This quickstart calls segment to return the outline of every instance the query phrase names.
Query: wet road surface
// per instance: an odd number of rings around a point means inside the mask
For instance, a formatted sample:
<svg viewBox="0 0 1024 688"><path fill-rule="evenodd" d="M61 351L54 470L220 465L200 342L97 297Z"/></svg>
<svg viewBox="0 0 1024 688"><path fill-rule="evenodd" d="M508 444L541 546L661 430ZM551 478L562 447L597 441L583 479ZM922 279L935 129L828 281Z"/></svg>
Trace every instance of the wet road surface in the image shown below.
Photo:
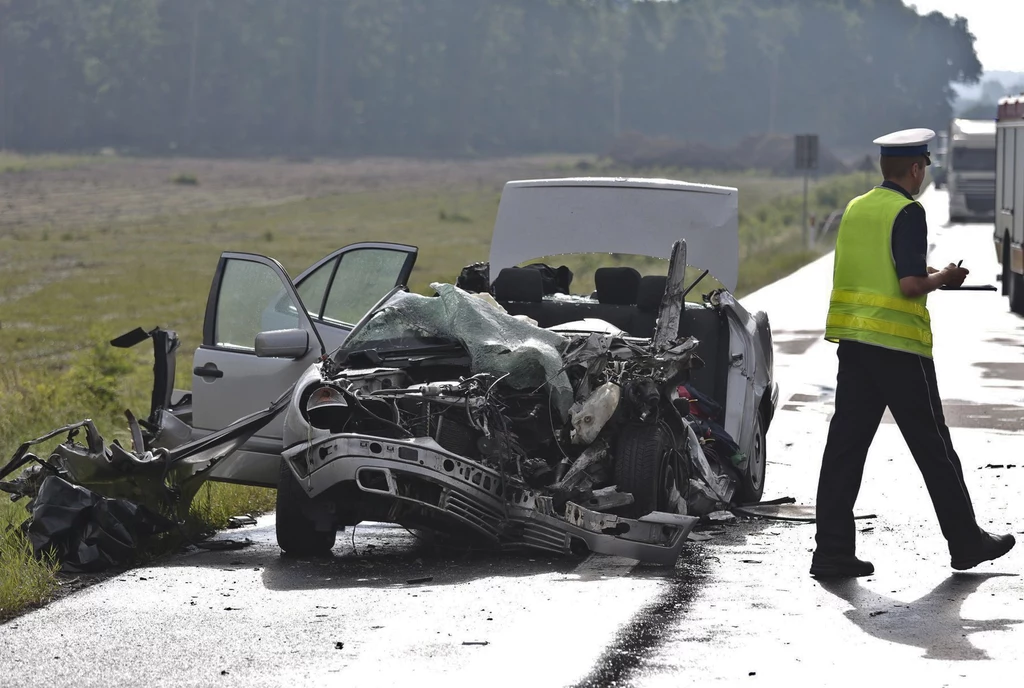
<svg viewBox="0 0 1024 688"><path fill-rule="evenodd" d="M582 561L534 554L503 555L434 549L400 527L371 524L340 534L332 560L307 561L282 558L274 541L272 516L223 537L250 537L255 545L235 552L193 552L126 573L0 626L0 669L4 685L166 685L170 686L381 685L593 686L766 685L812 686L1017 684L1024 660L1024 584L1020 576L1023 547L967 573L953 573L922 479L891 418L875 435L857 511L878 517L859 521L858 554L875 562L875 577L824 584L807 576L814 526L767 520L741 520L713 525L708 541L690 543L674 570L636 565L632 560L592 556ZM938 292L930 297L940 391L980 521L989 530L1024 534L1024 444L1024 320L1012 315L999 292ZM812 504L835 383L835 347L820 340L832 272L828 257L744 300L749 310L768 310L777 339L776 376L782 387L779 410L770 432L766 499L791 495L800 504ZM946 218L944 193L929 191L923 197L932 227L932 266L964 259L972 283L997 282L990 225L939 227Z"/></svg>

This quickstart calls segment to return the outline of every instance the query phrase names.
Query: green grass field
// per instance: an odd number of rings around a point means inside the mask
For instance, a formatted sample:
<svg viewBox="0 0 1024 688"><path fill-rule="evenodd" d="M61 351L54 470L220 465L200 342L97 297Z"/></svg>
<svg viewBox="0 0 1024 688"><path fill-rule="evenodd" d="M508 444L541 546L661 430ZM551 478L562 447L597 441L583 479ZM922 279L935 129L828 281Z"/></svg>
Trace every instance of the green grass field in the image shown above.
<svg viewBox="0 0 1024 688"><path fill-rule="evenodd" d="M91 162L96 163L96 157L52 154L27 156L0 150L0 174L16 172L23 172L39 170L50 170L67 169Z"/></svg>
<svg viewBox="0 0 1024 688"><path fill-rule="evenodd" d="M314 169L266 163L192 165L197 185L174 184L168 170L189 170L187 164L97 160L57 156L33 158L0 154L0 204L13 209L18 222L6 225L0 216L0 461L5 461L21 441L85 416L93 418L108 441L125 435L122 411L127 407L143 417L148 411L151 365L147 346L122 352L105 345L107 340L137 326L174 328L182 336L177 387L190 387L191 351L198 345L210 280L221 250L260 252L277 258L293 275L334 249L359 240L386 240L418 245L421 250L410 288L423 291L432 280L453 281L463 265L486 258L502 182L512 177L577 175L581 172L564 159L503 160L492 163L417 165L415 174L406 174L394 162L356 169L343 164ZM780 278L821 253L804 249L800 230L801 181L748 174L726 176L651 169L631 176L658 176L738 186L740 190L741 273L739 295ZM49 597L55 586L54 566L33 560L15 526L26 518L24 506L3 501L0 510L0 619ZM189 528L195 532L221 527L232 514L266 511L273 507L273 491L214 484L194 506ZM821 218L867 188L863 174L816 181L811 187L811 212ZM209 209L215 190L236 201L236 207ZM133 207L130 219L111 214L121 203ZM585 174L620 174L626 171L598 166ZM26 192L21 180L27 173L33 182ZM308 178L319 180L310 193Z"/></svg>

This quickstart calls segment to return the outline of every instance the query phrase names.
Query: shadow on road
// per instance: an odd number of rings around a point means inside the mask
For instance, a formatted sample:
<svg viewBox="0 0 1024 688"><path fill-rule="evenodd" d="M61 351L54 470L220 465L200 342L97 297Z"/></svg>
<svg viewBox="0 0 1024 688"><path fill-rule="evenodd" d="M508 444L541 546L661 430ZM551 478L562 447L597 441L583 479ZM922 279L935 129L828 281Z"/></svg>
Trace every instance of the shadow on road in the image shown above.
<svg viewBox="0 0 1024 688"><path fill-rule="evenodd" d="M921 648L925 651L924 658L957 661L992 659L985 650L977 647L970 641L970 634L989 631L1005 631L1015 624L1024 623L1023 619L995 619L977 620L961 618L961 607L980 585L991 578L1018 575L1001 573L981 574L956 573L947 578L934 589L916 600L908 603L876 593L855 580L818 581L822 588L854 606L843 614L866 633L882 640Z"/></svg>
<svg viewBox="0 0 1024 688"><path fill-rule="evenodd" d="M174 564L227 570L260 569L263 583L269 590L321 590L359 588L407 588L418 585L440 586L462 584L488 577L522 577L549 574L567 574L583 561L583 557L557 555L534 551L499 551L471 547L462 543L433 542L425 535L417 535L397 525L373 523L340 532L330 557L292 557L282 554L274 539L272 526L247 531L244 535L255 541L251 547L235 551L200 552Z"/></svg>

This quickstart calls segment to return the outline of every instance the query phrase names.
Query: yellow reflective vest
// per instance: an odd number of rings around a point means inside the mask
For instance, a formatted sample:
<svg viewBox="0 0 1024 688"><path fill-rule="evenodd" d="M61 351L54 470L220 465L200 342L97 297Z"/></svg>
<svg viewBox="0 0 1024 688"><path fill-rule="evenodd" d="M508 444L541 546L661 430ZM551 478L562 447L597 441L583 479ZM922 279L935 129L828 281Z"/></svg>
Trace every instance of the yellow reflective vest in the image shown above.
<svg viewBox="0 0 1024 688"><path fill-rule="evenodd" d="M915 202L898 192L882 187L877 187L848 203L840 225L835 254L833 285L827 319L825 337L828 341L853 340L928 357L932 357L932 336L926 296L907 298L901 292L891 245L892 228L897 215L907 206Z"/></svg>

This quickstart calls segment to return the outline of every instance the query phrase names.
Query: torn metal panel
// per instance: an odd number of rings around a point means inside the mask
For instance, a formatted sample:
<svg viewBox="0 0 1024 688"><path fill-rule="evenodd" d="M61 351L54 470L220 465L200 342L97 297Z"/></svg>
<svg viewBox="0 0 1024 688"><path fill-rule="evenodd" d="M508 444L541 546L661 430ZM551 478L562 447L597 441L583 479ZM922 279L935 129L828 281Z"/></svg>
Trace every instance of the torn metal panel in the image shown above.
<svg viewBox="0 0 1024 688"><path fill-rule="evenodd" d="M610 476L611 453L608 443L603 440L598 440L582 452L576 460L572 463L570 468L563 478L554 487L559 490L588 489Z"/></svg>
<svg viewBox="0 0 1024 688"><path fill-rule="evenodd" d="M684 306L684 283L687 260L686 241L677 241L673 243L665 292L662 298L658 313L658 317L652 343L655 351L662 351L668 348L677 337L679 332L680 317Z"/></svg>
<svg viewBox="0 0 1024 688"><path fill-rule="evenodd" d="M107 445L91 420L69 425L22 444L0 472L2 478L31 462L18 478L9 482L0 482L0 489L11 494L13 500L28 497L31 516L24 526L37 556L52 551L67 570L95 571L131 560L142 539L167 530L183 520L195 495L212 468L288 407L291 389L264 411L252 414L209 436L171 448L151 446L131 412L126 412L133 445L129 450L116 441ZM45 461L28 452L29 448L67 432L67 437ZM84 445L74 441L82 429L86 432Z"/></svg>
<svg viewBox="0 0 1024 688"><path fill-rule="evenodd" d="M617 486L614 485L592 491L590 498L586 500L584 506L594 511L608 511L633 504L635 500L632 494L627 492L619 492Z"/></svg>
<svg viewBox="0 0 1024 688"><path fill-rule="evenodd" d="M690 423L684 420L687 431L687 436L686 440L690 458L693 464L698 469L698 474L702 481L702 492L708 493L703 489L705 485L711 496L724 504L729 504L735 492L735 482L722 470L713 470L711 465Z"/></svg>
<svg viewBox="0 0 1024 688"><path fill-rule="evenodd" d="M172 400L176 370L176 353L180 345L180 340L176 332L157 327L148 331L140 327L124 334L110 341L111 345L117 348L132 348L148 339L152 341L154 357L153 376L154 382L151 395L151 404L149 418L150 423L157 423L160 410L169 410L177 406L189 405L191 401L190 395L174 404Z"/></svg>

